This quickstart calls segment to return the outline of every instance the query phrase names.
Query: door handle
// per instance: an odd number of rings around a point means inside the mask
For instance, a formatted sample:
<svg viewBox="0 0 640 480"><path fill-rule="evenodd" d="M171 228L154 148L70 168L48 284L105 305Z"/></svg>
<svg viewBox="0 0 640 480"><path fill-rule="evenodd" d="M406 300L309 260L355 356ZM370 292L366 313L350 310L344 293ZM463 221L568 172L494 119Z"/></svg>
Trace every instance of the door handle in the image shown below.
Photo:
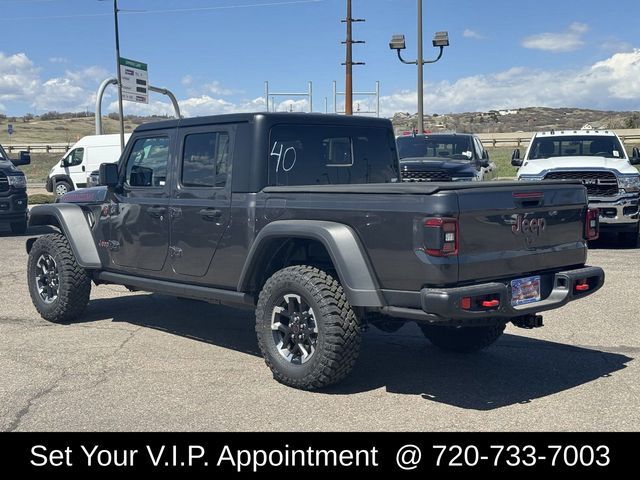
<svg viewBox="0 0 640 480"><path fill-rule="evenodd" d="M167 209L164 207L154 206L156 207L149 207L147 210L147 214L155 218L159 218L163 217L166 213Z"/></svg>
<svg viewBox="0 0 640 480"><path fill-rule="evenodd" d="M201 210L200 209L199 213L204 219L211 220L219 219L222 215L222 211L217 209L207 208L205 208Z"/></svg>

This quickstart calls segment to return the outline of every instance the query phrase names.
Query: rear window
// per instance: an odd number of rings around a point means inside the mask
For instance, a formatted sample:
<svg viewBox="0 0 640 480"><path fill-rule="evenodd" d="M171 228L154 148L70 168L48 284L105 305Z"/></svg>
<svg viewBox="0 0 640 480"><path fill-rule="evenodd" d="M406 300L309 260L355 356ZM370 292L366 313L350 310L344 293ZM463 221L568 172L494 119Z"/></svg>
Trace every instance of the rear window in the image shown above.
<svg viewBox="0 0 640 480"><path fill-rule="evenodd" d="M411 136L399 137L397 140L398 148L398 152L400 159L409 158L442 158L456 160L471 160L473 157L473 152L472 137L468 136L444 135L436 135L432 136Z"/></svg>
<svg viewBox="0 0 640 480"><path fill-rule="evenodd" d="M530 160L541 159L552 157L575 156L597 156L611 158L625 158L625 153L623 148L618 140L615 136L585 136L560 136L537 138L533 141L528 157Z"/></svg>
<svg viewBox="0 0 640 480"><path fill-rule="evenodd" d="M272 128L270 133L269 168L269 185L279 186L334 184L360 184L397 182L398 176L395 142L391 132L384 128L341 127L318 125L280 125Z"/></svg>

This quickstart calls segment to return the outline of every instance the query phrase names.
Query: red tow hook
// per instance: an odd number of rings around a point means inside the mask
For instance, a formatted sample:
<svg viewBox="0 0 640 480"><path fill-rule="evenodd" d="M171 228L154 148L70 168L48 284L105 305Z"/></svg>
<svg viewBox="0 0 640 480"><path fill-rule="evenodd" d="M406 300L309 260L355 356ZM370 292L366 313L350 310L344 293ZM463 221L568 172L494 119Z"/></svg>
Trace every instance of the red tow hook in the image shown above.
<svg viewBox="0 0 640 480"><path fill-rule="evenodd" d="M500 305L500 301L496 299L492 300L486 300L482 302L482 306L486 308L494 308L499 306Z"/></svg>
<svg viewBox="0 0 640 480"><path fill-rule="evenodd" d="M581 292L588 291L590 287L585 278L584 280L579 280L578 282L575 286L575 290Z"/></svg>

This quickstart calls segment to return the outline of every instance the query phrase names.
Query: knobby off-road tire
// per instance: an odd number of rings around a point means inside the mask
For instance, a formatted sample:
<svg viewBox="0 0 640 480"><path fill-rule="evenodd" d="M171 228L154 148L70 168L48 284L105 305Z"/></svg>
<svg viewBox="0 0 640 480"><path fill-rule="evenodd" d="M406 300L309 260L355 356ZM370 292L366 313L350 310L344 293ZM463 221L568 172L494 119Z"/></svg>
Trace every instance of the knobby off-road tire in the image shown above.
<svg viewBox="0 0 640 480"><path fill-rule="evenodd" d="M505 328L505 323L491 326L465 327L459 327L461 328L428 325L420 325L421 330L427 339L437 347L443 350L461 353L470 353L478 351L488 347L497 341L503 333Z"/></svg>
<svg viewBox="0 0 640 480"><path fill-rule="evenodd" d="M91 281L85 270L78 265L68 241L65 236L58 234L49 234L41 237L34 243L29 255L27 272L29 292L34 306L43 318L49 321L57 323L68 323L78 318L85 310L89 300L91 287Z"/></svg>
<svg viewBox="0 0 640 480"><path fill-rule="evenodd" d="M271 370L275 379L284 384L298 389L311 390L328 386L342 380L350 373L358 357L361 340L361 325L348 302L340 283L324 271L308 266L291 266L276 272L265 284L260 294L256 312L256 328L258 344L267 365Z"/></svg>

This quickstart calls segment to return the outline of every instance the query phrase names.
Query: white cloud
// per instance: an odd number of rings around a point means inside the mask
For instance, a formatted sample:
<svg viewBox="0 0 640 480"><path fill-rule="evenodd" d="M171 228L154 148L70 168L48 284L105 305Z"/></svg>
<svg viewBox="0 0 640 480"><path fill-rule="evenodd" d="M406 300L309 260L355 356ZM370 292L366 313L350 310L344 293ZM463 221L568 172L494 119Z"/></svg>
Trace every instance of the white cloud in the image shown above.
<svg viewBox="0 0 640 480"><path fill-rule="evenodd" d="M108 76L108 72L102 67L94 66L76 70L67 70L62 76L51 78L41 78L40 71L24 52L7 56L0 51L0 99L6 107L8 102L20 102L29 105L39 113L52 110L69 111L84 109L93 105L98 83Z"/></svg>
<svg viewBox="0 0 640 480"><path fill-rule="evenodd" d="M181 113L184 117L191 117L233 113L265 111L265 103L264 98L260 97L253 99L244 100L238 103L230 102L226 100L212 97L208 95L201 95L183 99L178 102L180 107ZM148 104L144 104L125 102L125 115L131 114L140 115L165 115L174 116L174 111L172 105L168 100L163 101L154 99ZM116 112L118 108L117 100L108 105L107 111Z"/></svg>
<svg viewBox="0 0 640 480"><path fill-rule="evenodd" d="M581 23L575 22L571 24L566 32L558 33L543 33L525 37L522 41L522 46L526 48L543 50L555 53L573 51L578 49L584 45L583 36L588 30L588 25Z"/></svg>
<svg viewBox="0 0 640 480"><path fill-rule="evenodd" d="M219 81L214 81L204 85L204 89L208 92L214 95L227 96L237 93L236 91L228 88L223 87Z"/></svg>
<svg viewBox="0 0 640 480"><path fill-rule="evenodd" d="M193 83L193 77L190 75L184 75L181 80L181 84L186 87L191 86Z"/></svg>
<svg viewBox="0 0 640 480"><path fill-rule="evenodd" d="M97 66L91 66L80 70L67 70L63 76L49 79L41 84L36 95L32 99L32 106L38 111L69 111L82 110L92 107L95 102L97 87L101 81L110 76L104 68Z"/></svg>
<svg viewBox="0 0 640 480"><path fill-rule="evenodd" d="M476 39L480 40L486 38L481 34L474 30L467 28L463 31L463 37L468 38Z"/></svg>
<svg viewBox="0 0 640 480"><path fill-rule="evenodd" d="M636 49L632 52L619 53L585 68L573 70L536 70L519 67L492 74L464 77L452 82L447 81L425 84L425 109L430 112L444 113L470 111L485 111L493 109L534 106L563 107L567 106L610 109L636 110L640 109L640 49ZM382 113L386 116L390 116L397 112L416 112L417 95L415 91L404 90L381 98Z"/></svg>
<svg viewBox="0 0 640 480"><path fill-rule="evenodd" d="M23 99L33 95L38 86L38 70L24 52L8 56L0 51L0 101L10 101Z"/></svg>
<svg viewBox="0 0 640 480"><path fill-rule="evenodd" d="M57 57L53 56L55 57L51 57L48 59L50 63L59 64L64 64L69 63L69 60L65 57Z"/></svg>

